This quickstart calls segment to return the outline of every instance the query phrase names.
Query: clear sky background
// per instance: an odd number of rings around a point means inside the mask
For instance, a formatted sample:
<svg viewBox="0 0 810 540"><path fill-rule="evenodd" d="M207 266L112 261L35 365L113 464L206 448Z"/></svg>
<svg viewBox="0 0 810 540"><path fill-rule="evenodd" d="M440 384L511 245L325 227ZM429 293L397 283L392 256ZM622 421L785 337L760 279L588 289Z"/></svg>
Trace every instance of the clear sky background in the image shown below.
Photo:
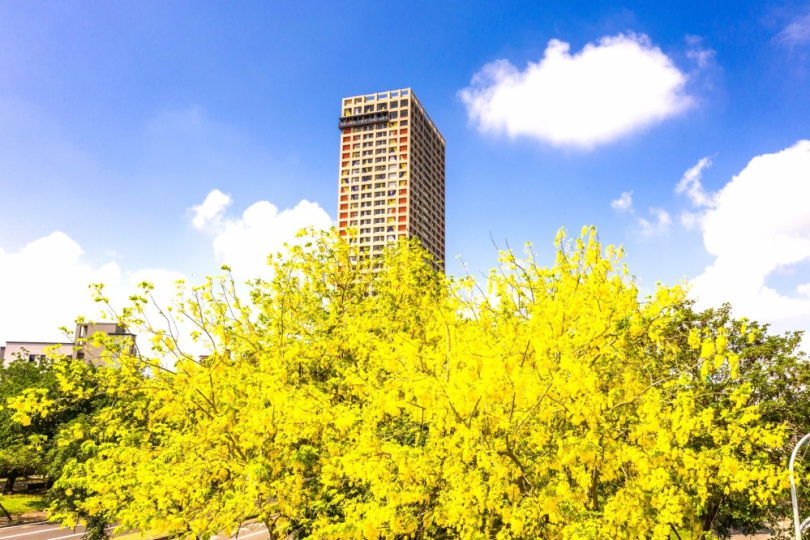
<svg viewBox="0 0 810 540"><path fill-rule="evenodd" d="M810 46L810 5L806 2L522 2L501 0L490 2L93 2L0 1L0 341L56 339L56 327L98 310L88 303L87 282L105 281L116 299L125 297L142 278L165 286L178 276L196 282L228 262L241 280L262 273L263 258L304 225L328 226L336 211L340 98L411 86L447 140L446 200L448 273L460 273L459 254L473 273L486 272L497 260L492 241L517 247L530 240L542 259L552 263L554 234L563 225L575 236L583 225L596 225L603 242L626 246L630 269L647 293L657 281L693 280L693 293L703 307L731 300L737 313L775 324L775 328L810 330Z"/></svg>

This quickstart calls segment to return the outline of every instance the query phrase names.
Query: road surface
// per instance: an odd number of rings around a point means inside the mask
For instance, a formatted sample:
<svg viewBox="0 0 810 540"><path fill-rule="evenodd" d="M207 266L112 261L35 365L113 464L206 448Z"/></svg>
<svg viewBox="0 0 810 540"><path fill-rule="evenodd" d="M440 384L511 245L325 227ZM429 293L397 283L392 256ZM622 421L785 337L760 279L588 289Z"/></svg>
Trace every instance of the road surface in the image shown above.
<svg viewBox="0 0 810 540"><path fill-rule="evenodd" d="M39 522L0 527L0 540L54 540L71 539L80 540L84 533L84 527L78 525L75 529L65 528L60 528L58 524L49 522ZM269 536L268 532L263 524L251 523L242 527L238 533L238 540L267 540ZM119 540L137 540L141 538L138 533L127 533L114 536ZM237 539L236 534L230 538ZM219 539L226 540L224 536Z"/></svg>

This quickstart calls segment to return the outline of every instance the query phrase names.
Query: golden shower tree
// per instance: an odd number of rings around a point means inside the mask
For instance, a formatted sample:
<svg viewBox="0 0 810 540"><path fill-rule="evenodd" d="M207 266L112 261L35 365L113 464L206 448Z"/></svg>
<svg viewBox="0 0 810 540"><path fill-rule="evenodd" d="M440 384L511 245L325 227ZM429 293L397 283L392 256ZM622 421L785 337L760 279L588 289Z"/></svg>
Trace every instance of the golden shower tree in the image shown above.
<svg viewBox="0 0 810 540"><path fill-rule="evenodd" d="M433 271L415 240L390 248L379 271L372 273L350 244L327 232L271 260L273 279L251 281L249 296L240 299L229 276L189 289L181 285L175 305L158 310L162 326L149 319L149 284L117 317L140 336L152 336L138 354L108 339L109 365L93 372L66 358L60 365L61 396L31 392L13 402L19 422L69 405L72 399L101 392L111 403L84 426L62 435L66 444L81 444L83 457L69 463L57 485L56 517L68 520L87 515L126 528L210 537L257 515L275 538L462 538L466 539L599 538L665 538L689 529L695 539L707 531L708 500L717 493L744 494L754 503L770 504L785 486L785 474L768 463L768 453L784 444L785 428L763 422L746 384L725 384L722 408L703 405L718 380L735 381L737 357L726 349L724 333L692 329L686 341L672 334L682 326L683 289L660 286L644 300L621 262L622 250L601 247L592 228L571 242L559 234L555 265L543 268L528 247L523 257L506 250L482 289L470 277L453 280ZM194 325L193 338L208 354L193 356L180 348L178 318Z"/></svg>

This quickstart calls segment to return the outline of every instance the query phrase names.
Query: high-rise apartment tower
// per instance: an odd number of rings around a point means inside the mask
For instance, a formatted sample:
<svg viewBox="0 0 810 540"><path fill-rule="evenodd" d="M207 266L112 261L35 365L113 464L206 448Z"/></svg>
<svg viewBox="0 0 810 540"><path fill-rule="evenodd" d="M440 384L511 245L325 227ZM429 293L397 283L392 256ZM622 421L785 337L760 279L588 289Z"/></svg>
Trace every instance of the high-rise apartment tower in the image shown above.
<svg viewBox="0 0 810 540"><path fill-rule="evenodd" d="M343 98L340 119L340 152L338 222L340 234L346 237L348 228L356 230L361 254L370 257L381 256L385 246L405 237L416 237L434 257L438 269L444 269L445 253L445 140L410 88Z"/></svg>

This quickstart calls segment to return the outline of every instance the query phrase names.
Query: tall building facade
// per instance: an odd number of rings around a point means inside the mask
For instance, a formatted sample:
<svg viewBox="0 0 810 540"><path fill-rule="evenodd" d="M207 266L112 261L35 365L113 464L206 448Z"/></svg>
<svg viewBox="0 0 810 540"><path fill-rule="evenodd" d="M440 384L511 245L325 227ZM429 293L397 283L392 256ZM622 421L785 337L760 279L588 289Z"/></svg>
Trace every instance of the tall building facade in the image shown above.
<svg viewBox="0 0 810 540"><path fill-rule="evenodd" d="M407 89L343 98L339 124L340 132L340 151L338 221L340 235L347 236L349 228L354 230L362 257L380 257L386 246L404 237L416 237L435 259L435 267L444 271L445 259L445 140L411 90Z"/></svg>

